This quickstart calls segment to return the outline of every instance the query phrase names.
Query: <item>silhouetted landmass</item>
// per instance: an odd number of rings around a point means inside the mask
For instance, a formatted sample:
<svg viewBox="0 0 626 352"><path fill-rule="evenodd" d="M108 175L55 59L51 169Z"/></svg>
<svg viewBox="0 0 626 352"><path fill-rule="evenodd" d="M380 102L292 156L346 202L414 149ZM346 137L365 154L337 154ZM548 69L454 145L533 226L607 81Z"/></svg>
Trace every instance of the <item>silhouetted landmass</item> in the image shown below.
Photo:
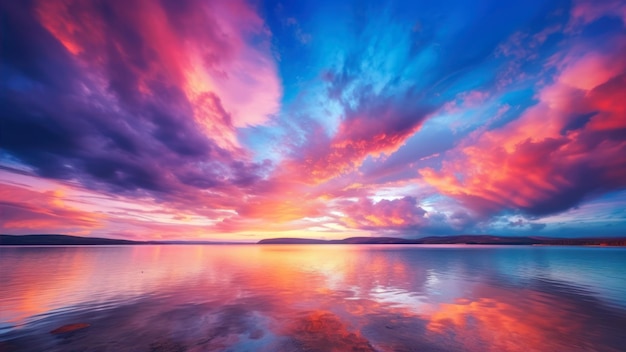
<svg viewBox="0 0 626 352"><path fill-rule="evenodd" d="M387 237L353 237L340 240L325 240L294 238L280 238L264 239L258 242L260 244L469 244L492 245L575 245L598 246L626 246L626 238L552 238L530 237L513 237L482 235L459 235L457 236L447 236L439 237L437 236L414 239L410 239Z"/></svg>
<svg viewBox="0 0 626 352"><path fill-rule="evenodd" d="M74 236L53 234L12 235L6 235L0 235L0 245L140 245L159 244L163 245L176 244L185 244L189 245L200 244L234 244L231 242L190 241L137 241L116 239Z"/></svg>
<svg viewBox="0 0 626 352"><path fill-rule="evenodd" d="M116 245L141 244L141 242L126 240L102 238L95 238L75 236L50 234L34 234L32 235L0 235L0 245Z"/></svg>
<svg viewBox="0 0 626 352"><path fill-rule="evenodd" d="M159 244L178 245L176 244L185 245L203 245L208 244L215 245L238 244L253 244L250 242L228 242L206 241L191 241L177 240L175 241L148 241L137 243L140 244Z"/></svg>
<svg viewBox="0 0 626 352"><path fill-rule="evenodd" d="M264 239L258 242L258 244L322 244L335 243L335 241L320 240L316 239L296 238L274 238L270 239Z"/></svg>

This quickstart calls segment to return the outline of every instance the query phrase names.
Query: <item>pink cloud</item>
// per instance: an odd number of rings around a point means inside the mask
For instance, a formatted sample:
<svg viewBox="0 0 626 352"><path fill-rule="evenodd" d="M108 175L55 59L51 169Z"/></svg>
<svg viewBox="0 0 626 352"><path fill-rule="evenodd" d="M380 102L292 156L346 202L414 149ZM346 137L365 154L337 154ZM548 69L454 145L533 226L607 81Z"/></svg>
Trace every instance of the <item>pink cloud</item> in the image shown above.
<svg viewBox="0 0 626 352"><path fill-rule="evenodd" d="M66 202L64 191L60 189L53 191L37 191L26 188L4 184L0 184L0 230L6 233L31 233L36 232L78 234L87 234L96 229L101 228L106 217L102 214L82 210Z"/></svg>
<svg viewBox="0 0 626 352"><path fill-rule="evenodd" d="M235 128L263 124L274 114L278 112L282 89L270 47L271 36L261 19L251 6L243 1L194 1L169 9L159 3L147 1L114 2L106 3L109 15L92 2L69 1L61 2L40 1L37 11L42 24L83 65L91 71L94 84L105 90L114 85L123 85L129 96L119 96L122 102L139 93L138 99L150 98L164 83L176 85L191 104L193 119L221 148L232 149L239 147ZM103 86L106 82L104 78L110 79L109 87ZM118 76L128 69L128 76Z"/></svg>
<svg viewBox="0 0 626 352"><path fill-rule="evenodd" d="M624 68L624 59L617 56L609 55L605 55L595 52L591 52L579 58L573 58L573 62L568 62L563 70L559 75L558 80L568 86L584 91L589 91L607 81L618 74Z"/></svg>
<svg viewBox="0 0 626 352"><path fill-rule="evenodd" d="M306 143L298 155L290 157L278 168L280 174L287 175L282 177L296 178L307 184L319 184L341 175L349 173L357 169L367 157L380 158L386 155L390 155L399 149L421 126L428 116L429 112L427 108L401 106L396 108L389 99L363 96L363 101L357 109L347 109L345 118L341 122L335 134L329 137L324 129L320 124L312 123L307 127Z"/></svg>
<svg viewBox="0 0 626 352"><path fill-rule="evenodd" d="M415 198L409 197L405 197L401 199L385 200L374 202L368 198L362 198L355 202L346 203L341 209L345 216L341 219L348 227L366 229L404 229L424 225L426 221L424 217L426 211L419 207Z"/></svg>
<svg viewBox="0 0 626 352"><path fill-rule="evenodd" d="M601 1L583 0L578 0L572 8L571 13L571 21L569 25L570 27L584 25L588 24L602 17L613 17L620 18L626 24L626 3L620 0L605 0Z"/></svg>

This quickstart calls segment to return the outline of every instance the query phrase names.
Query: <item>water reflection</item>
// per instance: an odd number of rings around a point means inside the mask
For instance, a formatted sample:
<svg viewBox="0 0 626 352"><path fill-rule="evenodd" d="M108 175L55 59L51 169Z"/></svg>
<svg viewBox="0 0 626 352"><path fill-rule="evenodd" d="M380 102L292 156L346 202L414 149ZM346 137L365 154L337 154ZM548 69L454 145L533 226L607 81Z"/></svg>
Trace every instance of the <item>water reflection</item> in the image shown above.
<svg viewBox="0 0 626 352"><path fill-rule="evenodd" d="M619 351L626 343L621 327L626 326L626 278L622 269L626 264L626 250L603 248L512 247L324 246L166 246L0 248L0 350L195 351L347 351L467 350L471 351L592 350ZM90 326L71 333L51 334L52 330L75 322Z"/></svg>

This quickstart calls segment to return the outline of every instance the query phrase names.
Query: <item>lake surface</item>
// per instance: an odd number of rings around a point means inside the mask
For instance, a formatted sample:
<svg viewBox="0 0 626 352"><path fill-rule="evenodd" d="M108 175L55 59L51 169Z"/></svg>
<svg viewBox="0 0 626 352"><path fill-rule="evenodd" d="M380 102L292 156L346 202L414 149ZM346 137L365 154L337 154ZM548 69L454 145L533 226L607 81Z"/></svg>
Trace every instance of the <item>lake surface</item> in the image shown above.
<svg viewBox="0 0 626 352"><path fill-rule="evenodd" d="M167 246L27 247L0 247L0 351L625 351L626 341L626 248L491 246L348 245L171 245ZM79 323L90 325L74 332L55 334L49 332L64 325Z"/></svg>

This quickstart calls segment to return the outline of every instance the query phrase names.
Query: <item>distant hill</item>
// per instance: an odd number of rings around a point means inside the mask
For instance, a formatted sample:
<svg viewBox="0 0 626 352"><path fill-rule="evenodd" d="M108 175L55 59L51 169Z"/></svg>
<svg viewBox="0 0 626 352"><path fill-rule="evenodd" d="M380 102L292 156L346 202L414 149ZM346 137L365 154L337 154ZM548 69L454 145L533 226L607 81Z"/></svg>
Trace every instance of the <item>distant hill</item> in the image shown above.
<svg viewBox="0 0 626 352"><path fill-rule="evenodd" d="M280 238L264 239L258 242L260 244L470 244L493 245L583 245L606 246L626 246L626 237L618 238L552 238L530 237L514 237L483 235L459 235L455 236L436 236L414 239L410 239L387 237L353 237L340 240L325 240L294 238Z"/></svg>
<svg viewBox="0 0 626 352"><path fill-rule="evenodd" d="M334 243L334 241L320 240L315 239L297 238L273 238L269 239L264 239L259 241L258 244L323 244Z"/></svg>
<svg viewBox="0 0 626 352"><path fill-rule="evenodd" d="M72 236L67 235L51 234L14 235L8 235L4 234L0 236L0 246L3 245L140 245L159 244L163 245L176 244L235 244L231 242L190 241L136 241L116 239L88 237Z"/></svg>
<svg viewBox="0 0 626 352"><path fill-rule="evenodd" d="M0 245L117 245L142 244L142 242L115 239L101 238L85 237L51 234L35 234L31 235L0 235Z"/></svg>
<svg viewBox="0 0 626 352"><path fill-rule="evenodd" d="M407 244L416 243L415 240L411 240L391 237L353 237L339 240L324 240L300 238L278 238L264 239L258 242L258 244Z"/></svg>

